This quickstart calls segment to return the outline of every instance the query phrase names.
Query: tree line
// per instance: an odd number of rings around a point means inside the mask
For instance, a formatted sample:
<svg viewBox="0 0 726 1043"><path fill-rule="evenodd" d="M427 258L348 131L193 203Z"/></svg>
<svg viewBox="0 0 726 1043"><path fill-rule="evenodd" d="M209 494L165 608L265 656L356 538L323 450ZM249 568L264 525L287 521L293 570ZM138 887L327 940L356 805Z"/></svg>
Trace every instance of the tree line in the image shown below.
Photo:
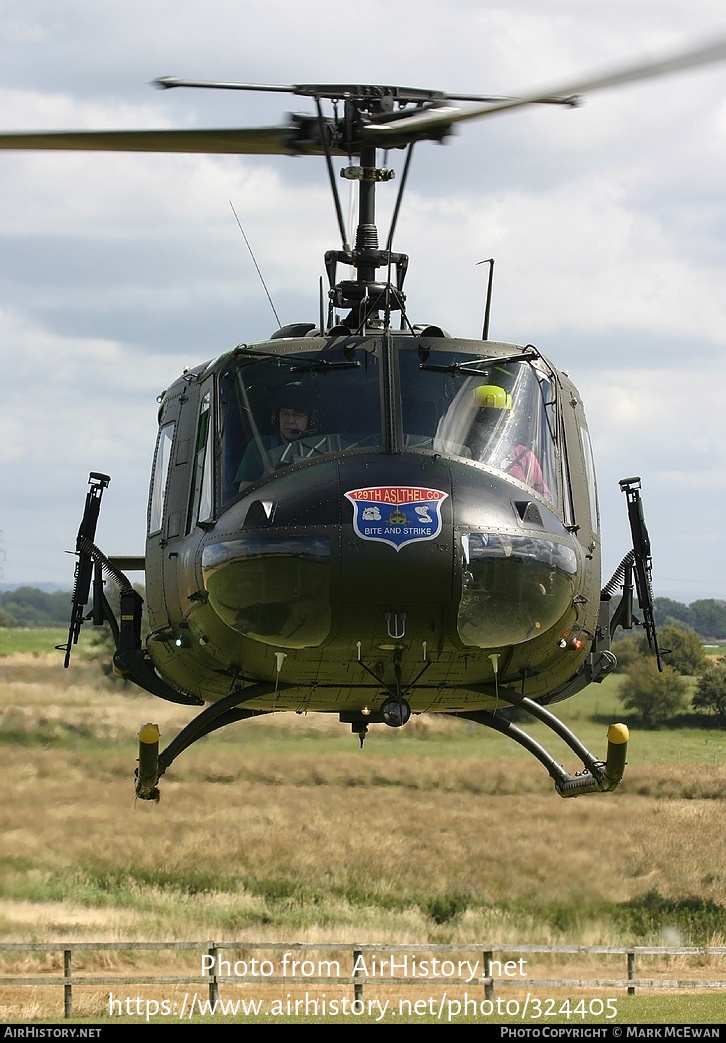
<svg viewBox="0 0 726 1043"><path fill-rule="evenodd" d="M639 637L629 636L615 642L612 647L618 661L617 670L625 674L620 689L620 697L625 708L633 711L645 726L656 726L664 723L688 709L689 704L696 710L714 714L716 723L722 727L726 726L726 657L711 658L705 654L701 638L693 631L671 624L659 627L658 635L663 664L662 672L658 670L655 657L645 636Z"/></svg>
<svg viewBox="0 0 726 1043"><path fill-rule="evenodd" d="M703 599L694 601L689 605L664 597L654 598L654 604L656 619L659 626L675 625L683 629L692 630L707 642L709 639L720 640L726 639L726 601L715 599Z"/></svg>
<svg viewBox="0 0 726 1043"><path fill-rule="evenodd" d="M0 592L0 627L13 628L23 627L42 628L68 626L70 618L72 592L48 592L29 586L24 586L10 591Z"/></svg>

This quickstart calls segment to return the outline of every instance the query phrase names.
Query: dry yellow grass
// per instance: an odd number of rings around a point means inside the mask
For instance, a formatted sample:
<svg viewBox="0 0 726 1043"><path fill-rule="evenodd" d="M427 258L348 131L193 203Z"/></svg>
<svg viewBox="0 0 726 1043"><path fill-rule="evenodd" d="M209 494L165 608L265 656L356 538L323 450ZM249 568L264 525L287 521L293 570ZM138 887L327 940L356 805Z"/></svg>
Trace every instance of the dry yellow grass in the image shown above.
<svg viewBox="0 0 726 1043"><path fill-rule="evenodd" d="M721 903L726 892L726 804L703 796L726 791L726 769L680 765L629 770L621 793L562 802L544 773L526 754L514 755L488 734L456 756L436 742L464 736L465 725L455 721L415 722L423 740L370 739L362 753L351 736L343 752L334 737L346 733L335 719L285 717L244 724L244 744L208 739L182 756L164 779L160 805L133 801L134 735L145 719L157 720L168 737L192 715L189 710L95 682L88 666L64 673L56 658L18 657L0 667L0 726L29 735L38 729L56 743L2 746L6 798L0 809L3 897L0 901L0 937L6 940L147 940L212 936L276 941L329 939L392 942L465 942L480 940L616 944L620 938L596 910L653 891L674 900L690 896ZM453 896L461 900L461 911L437 925L422 899ZM559 905L569 912L563 928L537 911Z"/></svg>

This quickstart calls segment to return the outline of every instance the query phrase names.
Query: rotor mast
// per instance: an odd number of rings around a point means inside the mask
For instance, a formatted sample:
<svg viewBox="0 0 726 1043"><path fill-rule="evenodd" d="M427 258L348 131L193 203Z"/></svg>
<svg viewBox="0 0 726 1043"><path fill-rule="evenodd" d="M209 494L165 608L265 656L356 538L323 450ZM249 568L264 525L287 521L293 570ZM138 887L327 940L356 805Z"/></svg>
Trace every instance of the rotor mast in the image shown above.
<svg viewBox="0 0 726 1043"><path fill-rule="evenodd" d="M403 311L405 299L402 288L408 264L408 255L391 252L392 226L387 249L380 249L376 219L376 187L379 182L391 180L395 176L393 170L377 166L377 146L359 143L359 165L349 165L341 170L341 177L359 182L358 219L354 247L325 252L325 264L329 282L329 325L332 324L333 309L349 309L343 324L352 330L383 327L380 312ZM353 266L356 273L356 279L336 281L337 263ZM396 268L396 286L391 285L390 275L383 281L378 280L377 270L385 265L389 270L393 264ZM405 184L405 177L399 190L399 200Z"/></svg>

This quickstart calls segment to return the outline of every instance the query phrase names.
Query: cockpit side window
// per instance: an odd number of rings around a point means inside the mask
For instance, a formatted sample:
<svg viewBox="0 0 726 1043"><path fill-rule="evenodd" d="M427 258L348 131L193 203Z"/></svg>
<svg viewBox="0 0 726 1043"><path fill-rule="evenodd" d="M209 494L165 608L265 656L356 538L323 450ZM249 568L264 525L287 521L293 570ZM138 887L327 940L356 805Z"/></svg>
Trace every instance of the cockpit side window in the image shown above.
<svg viewBox="0 0 726 1043"><path fill-rule="evenodd" d="M163 522L167 484L175 426L174 421L162 426L158 436L151 487L149 507L149 523L148 530L151 535L161 530Z"/></svg>
<svg viewBox="0 0 726 1043"><path fill-rule="evenodd" d="M588 492L588 499L590 510L590 523L594 534L599 532L599 513L597 492L594 461L592 447L587 427L581 426L580 433Z"/></svg>
<svg viewBox="0 0 726 1043"><path fill-rule="evenodd" d="M200 522L206 522L211 518L213 509L212 491L213 483L213 456L211 440L212 429L211 424L211 392L208 390L202 395L194 457L192 490L189 508L187 532Z"/></svg>
<svg viewBox="0 0 726 1043"><path fill-rule="evenodd" d="M572 483L572 477L568 452L567 441L564 435L563 418L564 417L560 416L560 428L562 435L560 442L562 449L561 455L562 473L562 496L563 520L567 526L573 526L575 523L575 513L573 504Z"/></svg>

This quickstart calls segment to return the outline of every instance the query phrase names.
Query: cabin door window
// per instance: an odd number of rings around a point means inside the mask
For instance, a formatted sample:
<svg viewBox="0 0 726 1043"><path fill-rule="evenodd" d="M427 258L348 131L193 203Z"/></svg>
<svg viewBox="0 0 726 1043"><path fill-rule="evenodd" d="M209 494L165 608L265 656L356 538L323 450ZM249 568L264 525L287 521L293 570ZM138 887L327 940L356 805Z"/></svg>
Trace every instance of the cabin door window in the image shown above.
<svg viewBox="0 0 726 1043"><path fill-rule="evenodd" d="M149 534L153 534L161 530L163 522L167 485L175 425L173 422L165 425L160 429L157 444L151 488L149 511Z"/></svg>

